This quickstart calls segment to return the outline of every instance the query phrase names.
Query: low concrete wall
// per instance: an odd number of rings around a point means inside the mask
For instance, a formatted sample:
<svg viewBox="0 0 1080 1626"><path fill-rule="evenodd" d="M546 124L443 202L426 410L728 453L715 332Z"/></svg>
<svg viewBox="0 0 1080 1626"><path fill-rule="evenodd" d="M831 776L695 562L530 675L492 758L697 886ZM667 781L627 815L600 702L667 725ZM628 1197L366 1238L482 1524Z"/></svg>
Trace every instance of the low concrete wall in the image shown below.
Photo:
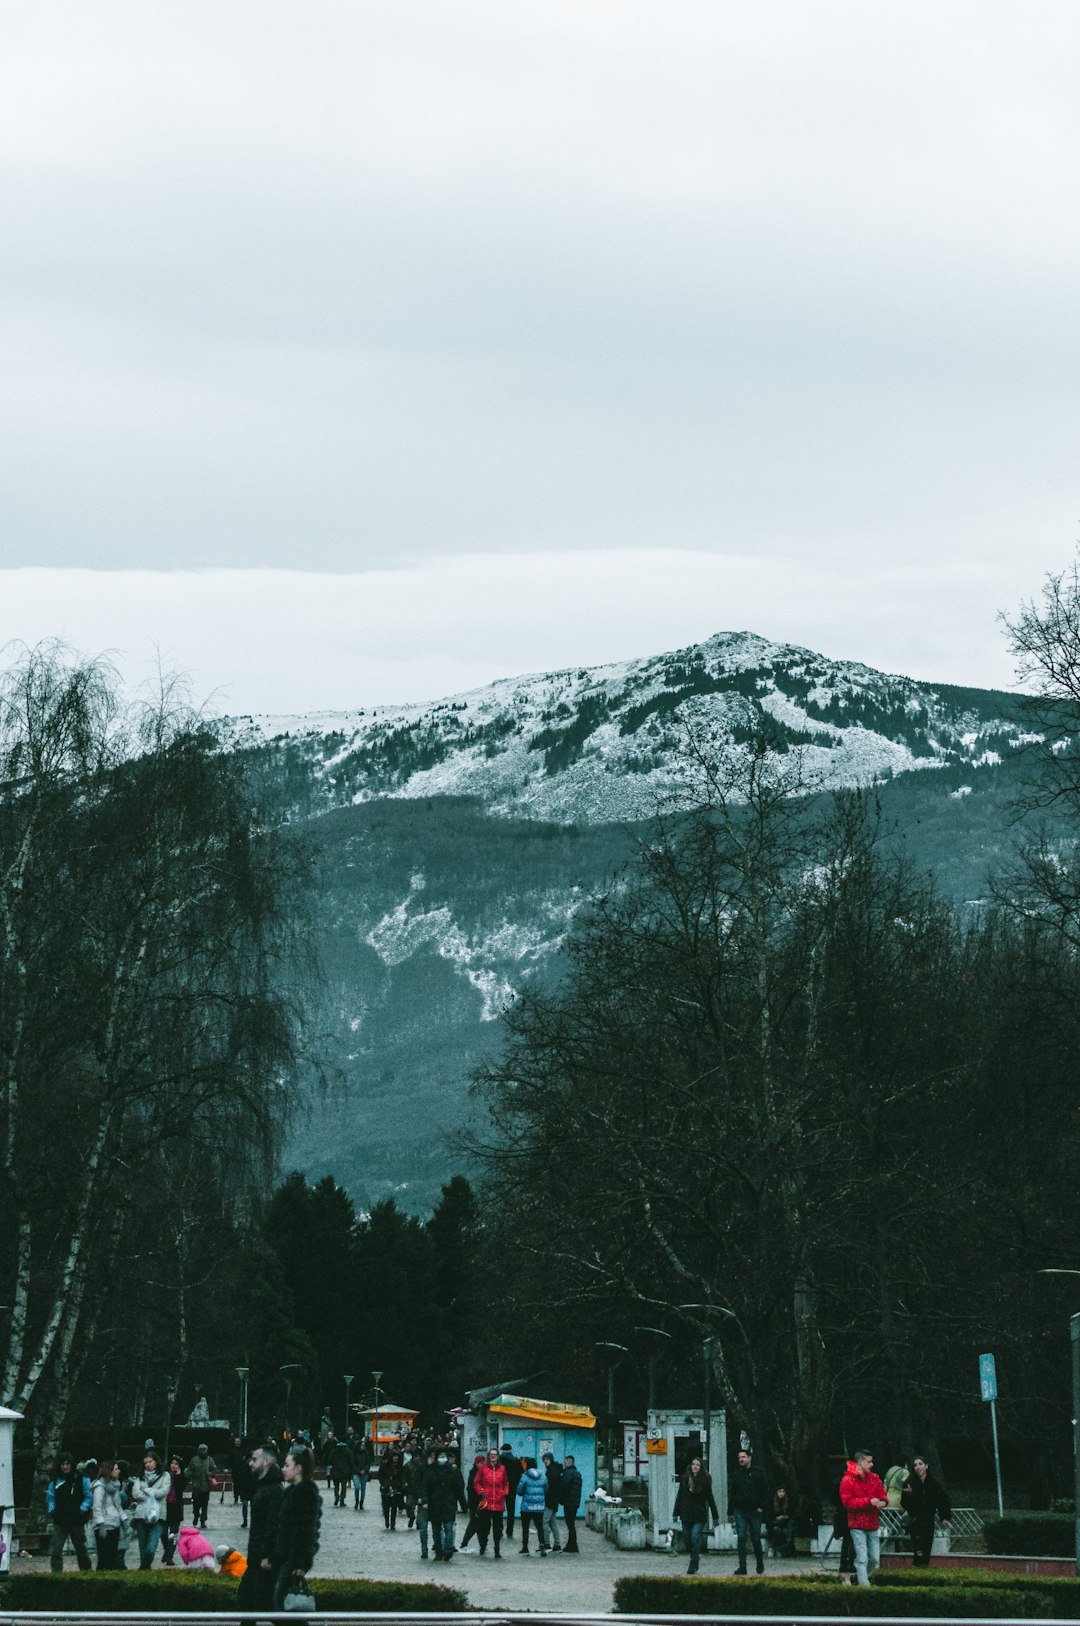
<svg viewBox="0 0 1080 1626"><path fill-rule="evenodd" d="M1076 1575L1076 1565L1072 1558L1040 1556L951 1553L932 1557L932 1567L937 1570L966 1570L976 1569L1004 1573L1070 1577ZM883 1553L880 1565L885 1569L913 1568L910 1555L898 1553Z"/></svg>

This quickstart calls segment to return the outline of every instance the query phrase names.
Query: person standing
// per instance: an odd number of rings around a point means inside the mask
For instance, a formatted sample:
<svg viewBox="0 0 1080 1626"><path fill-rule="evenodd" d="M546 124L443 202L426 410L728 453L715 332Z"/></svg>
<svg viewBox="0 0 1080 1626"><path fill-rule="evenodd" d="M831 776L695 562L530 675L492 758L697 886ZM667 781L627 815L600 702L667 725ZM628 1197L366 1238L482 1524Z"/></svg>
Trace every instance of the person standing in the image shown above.
<svg viewBox="0 0 1080 1626"><path fill-rule="evenodd" d="M546 1545L543 1530L543 1521L546 1493L546 1477L537 1466L535 1458L529 1457L526 1461L524 1470L519 1480L518 1491L521 1501L521 1554L527 1555L529 1551L529 1527L535 1527L538 1547L541 1555L546 1555Z"/></svg>
<svg viewBox="0 0 1080 1626"><path fill-rule="evenodd" d="M191 1494L191 1525L206 1529L212 1475L217 1474L219 1470L211 1457L207 1443L200 1443L187 1464L186 1481Z"/></svg>
<svg viewBox="0 0 1080 1626"><path fill-rule="evenodd" d="M567 1527L567 1539L565 1549L567 1555L580 1553L576 1535L576 1521L580 1505L583 1487L581 1472L577 1470L574 1455L566 1455L564 1463L561 1484L561 1493L563 1509Z"/></svg>
<svg viewBox="0 0 1080 1626"><path fill-rule="evenodd" d="M119 1568L119 1539L124 1520L123 1497L120 1468L115 1461L108 1460L101 1463L97 1476L92 1484L92 1519L97 1557L97 1570L115 1570Z"/></svg>
<svg viewBox="0 0 1080 1626"><path fill-rule="evenodd" d="M57 1459L46 1493L47 1511L53 1525L49 1551L51 1572L62 1573L64 1548L68 1538L72 1542L80 1571L92 1568L85 1537L85 1524L94 1504L90 1481L77 1473L74 1457L68 1452L61 1452Z"/></svg>
<svg viewBox="0 0 1080 1626"><path fill-rule="evenodd" d="M229 1465L232 1482L233 1498L233 1507L240 1503L242 1514L242 1527L247 1528L251 1486L251 1473L248 1464L248 1454L244 1448L242 1437L236 1434L229 1455Z"/></svg>
<svg viewBox="0 0 1080 1626"><path fill-rule="evenodd" d="M396 1447L391 1447L381 1461L379 1467L379 1488L385 1527L388 1531L396 1529L397 1516L404 1499L404 1469L401 1455Z"/></svg>
<svg viewBox="0 0 1080 1626"><path fill-rule="evenodd" d="M840 1483L840 1499L846 1511L854 1552L857 1585L868 1586L870 1573L880 1565L880 1512L888 1505L883 1481L873 1470L873 1455L865 1449L859 1449L854 1454Z"/></svg>
<svg viewBox="0 0 1080 1626"><path fill-rule="evenodd" d="M273 1600L275 1577L272 1561L279 1509L283 1496L281 1471L272 1449L268 1446L256 1447L248 1458L253 1480L250 1508L247 1567L240 1579L237 1594L237 1609L251 1608L261 1613L270 1611Z"/></svg>
<svg viewBox="0 0 1080 1626"><path fill-rule="evenodd" d="M173 1567L175 1549L180 1528L183 1522L183 1509L186 1482L179 1457L173 1456L169 1462L170 1489L166 1500L165 1527L162 1533L163 1563L166 1567Z"/></svg>
<svg viewBox="0 0 1080 1626"><path fill-rule="evenodd" d="M940 1517L944 1526L951 1530L952 1508L945 1488L931 1473L925 1457L918 1455L913 1459L911 1472L903 1487L902 1506L908 1515L913 1554L913 1567L928 1567L935 1533L935 1517Z"/></svg>
<svg viewBox="0 0 1080 1626"><path fill-rule="evenodd" d="M144 1453L142 1475L133 1478L131 1490L133 1499L133 1520L138 1543L141 1570L149 1570L162 1532L165 1527L167 1502L171 1481L156 1450L149 1450Z"/></svg>
<svg viewBox="0 0 1080 1626"><path fill-rule="evenodd" d="M702 1542L709 1514L718 1523L718 1514L712 1488L711 1477L706 1470L700 1457L694 1456L681 1480L674 1508L674 1516L682 1521L684 1539L689 1550L690 1560L687 1574L692 1575L698 1573Z"/></svg>
<svg viewBox="0 0 1080 1626"><path fill-rule="evenodd" d="M555 1460L551 1451L542 1454L543 1469L545 1476L545 1503L542 1524L546 1544L554 1552L562 1551L557 1524L557 1516L561 1501L561 1489L562 1467Z"/></svg>
<svg viewBox="0 0 1080 1626"><path fill-rule="evenodd" d="M753 1466L751 1450L743 1449L738 1452L737 1465L732 1475L730 1494L730 1517L737 1534L737 1575L747 1575L747 1539L748 1533L754 1550L757 1574L765 1573L761 1531L768 1494L768 1487L763 1469Z"/></svg>
<svg viewBox="0 0 1080 1626"><path fill-rule="evenodd" d="M315 1481L315 1461L310 1449L295 1448L286 1456L282 1471L285 1487L280 1499L271 1557L276 1577L273 1598L273 1611L283 1612L285 1597L297 1580L305 1582L319 1547L322 1499Z"/></svg>
<svg viewBox="0 0 1080 1626"><path fill-rule="evenodd" d="M476 1486L476 1476L479 1469L486 1461L484 1453L477 1453L466 1482L466 1498L469 1516L465 1531L459 1545L459 1550L464 1551L473 1535L477 1533L478 1528L477 1517L480 1499L480 1493Z"/></svg>
<svg viewBox="0 0 1080 1626"><path fill-rule="evenodd" d="M455 1550L455 1516L457 1511L467 1512L464 1484L460 1471L450 1460L447 1448L438 1449L434 1464L425 1473L423 1482L428 1514L433 1530L435 1557L437 1561L450 1562Z"/></svg>
<svg viewBox="0 0 1080 1626"><path fill-rule="evenodd" d="M509 1490L508 1479L497 1449L493 1447L477 1467L474 1480L478 1501L476 1517L480 1556L486 1553L489 1534L493 1540L495 1559L502 1557L500 1550L503 1528L503 1517Z"/></svg>
<svg viewBox="0 0 1080 1626"><path fill-rule="evenodd" d="M435 1452L433 1447L426 1450L424 1465L417 1482L416 1493L416 1519L420 1542L422 1560L428 1560L428 1530L430 1519L426 1498L427 1494L425 1480L427 1472L435 1463Z"/></svg>
<svg viewBox="0 0 1080 1626"><path fill-rule="evenodd" d="M508 1539L512 1539L514 1534L515 1508L518 1487L523 1471L522 1461L513 1451L507 1442L500 1450L500 1461L507 1474L509 1488L506 1509L506 1523L505 1532Z"/></svg>

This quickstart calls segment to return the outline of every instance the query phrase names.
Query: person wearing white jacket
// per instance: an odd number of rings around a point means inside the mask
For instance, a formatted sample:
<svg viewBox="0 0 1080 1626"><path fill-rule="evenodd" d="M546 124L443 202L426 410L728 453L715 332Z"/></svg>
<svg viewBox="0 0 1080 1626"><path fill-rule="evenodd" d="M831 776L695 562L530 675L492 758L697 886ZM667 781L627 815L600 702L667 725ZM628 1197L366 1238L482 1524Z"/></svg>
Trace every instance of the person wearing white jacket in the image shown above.
<svg viewBox="0 0 1080 1626"><path fill-rule="evenodd" d="M118 1554L120 1535L126 1516L122 1503L123 1489L119 1465L111 1460L101 1464L92 1486L92 1518L97 1556L97 1569L102 1570L114 1570L120 1567Z"/></svg>
<svg viewBox="0 0 1080 1626"><path fill-rule="evenodd" d="M171 1482L169 1473L163 1468L161 1459L156 1450L148 1450L144 1456L142 1476L133 1479L131 1489L133 1500L133 1519L138 1541L140 1557L140 1570L147 1570L152 1567L153 1557L165 1524L166 1502Z"/></svg>

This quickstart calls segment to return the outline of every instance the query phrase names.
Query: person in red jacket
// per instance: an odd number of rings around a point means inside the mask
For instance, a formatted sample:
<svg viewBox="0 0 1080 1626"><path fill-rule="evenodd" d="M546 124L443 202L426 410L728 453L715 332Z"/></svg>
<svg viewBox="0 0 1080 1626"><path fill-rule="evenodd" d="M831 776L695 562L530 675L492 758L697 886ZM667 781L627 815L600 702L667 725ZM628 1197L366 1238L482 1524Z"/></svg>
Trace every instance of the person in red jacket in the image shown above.
<svg viewBox="0 0 1080 1626"><path fill-rule="evenodd" d="M868 1586L870 1572L880 1566L880 1513L888 1504L883 1482L873 1470L873 1456L869 1451L860 1449L855 1452L840 1483L840 1500L847 1513L848 1524L855 1552L856 1576L859 1585Z"/></svg>
<svg viewBox="0 0 1080 1626"><path fill-rule="evenodd" d="M489 1531L493 1536L495 1558L499 1558L503 1527L503 1516L509 1491L508 1475L496 1448L488 1452L487 1459L476 1469L474 1484L479 1497L476 1518L480 1555L485 1554Z"/></svg>

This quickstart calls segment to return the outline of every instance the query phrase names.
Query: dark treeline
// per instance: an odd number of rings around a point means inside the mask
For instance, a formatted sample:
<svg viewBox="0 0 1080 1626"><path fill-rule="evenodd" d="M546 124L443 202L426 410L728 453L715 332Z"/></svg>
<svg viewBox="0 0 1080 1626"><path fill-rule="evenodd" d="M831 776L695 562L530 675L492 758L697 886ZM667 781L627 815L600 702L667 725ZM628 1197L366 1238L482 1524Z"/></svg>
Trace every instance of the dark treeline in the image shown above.
<svg viewBox="0 0 1080 1626"><path fill-rule="evenodd" d="M486 1167L485 1199L523 1347L557 1348L565 1373L601 1394L604 1369L614 1364L625 1402L640 1410L651 1378L666 1403L701 1395L706 1357L715 1400L769 1452L776 1473L813 1495L821 1489L826 1456L867 1440L889 1458L987 1432L977 1391L977 1353L994 1349L1008 1392L1000 1414L1038 1500L1068 1476L1069 1427L1065 1303L1059 1283L1039 1270L1076 1263L1080 966L1069 925L1071 845L1033 845L994 899L962 912L905 862L869 793L807 798L794 767L758 744L714 762L701 752L698 806L660 821L625 874L579 923L562 982L522 997L509 1016L505 1053L479 1080L496 1132L474 1149Z"/></svg>

